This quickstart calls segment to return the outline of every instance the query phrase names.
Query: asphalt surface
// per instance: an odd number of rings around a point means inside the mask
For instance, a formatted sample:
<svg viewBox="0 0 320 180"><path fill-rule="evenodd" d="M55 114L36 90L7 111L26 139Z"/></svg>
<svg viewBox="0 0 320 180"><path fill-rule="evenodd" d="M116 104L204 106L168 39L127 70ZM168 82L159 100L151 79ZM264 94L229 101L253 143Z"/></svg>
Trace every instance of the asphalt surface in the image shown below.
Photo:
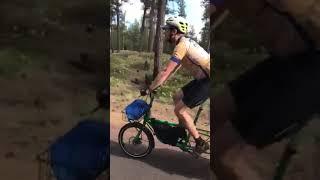
<svg viewBox="0 0 320 180"><path fill-rule="evenodd" d="M115 125L111 124L111 128L110 161L110 178L113 180L169 180L184 180L197 179L208 180L210 179L209 166L209 160L202 158L196 159L189 154L181 151L177 148L168 145L162 144L158 141L155 142L155 148L147 157L138 159L134 159L126 155L121 149L118 143L117 136L120 129L122 125L119 124Z"/></svg>

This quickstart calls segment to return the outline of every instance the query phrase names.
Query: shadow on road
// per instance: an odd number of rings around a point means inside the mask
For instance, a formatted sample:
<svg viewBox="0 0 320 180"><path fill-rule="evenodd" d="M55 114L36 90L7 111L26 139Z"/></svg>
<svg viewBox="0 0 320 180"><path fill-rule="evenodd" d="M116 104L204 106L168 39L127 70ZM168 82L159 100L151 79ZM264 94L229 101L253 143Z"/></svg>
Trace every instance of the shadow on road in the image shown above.
<svg viewBox="0 0 320 180"><path fill-rule="evenodd" d="M137 160L148 164L163 171L167 172L169 174L174 174L183 176L189 178L204 179L208 179L209 175L208 168L209 170L209 160L201 158L202 159L195 159L189 154L182 152L161 148L155 148L148 156L144 158L136 159ZM132 159L132 158L126 155L121 149L118 143L112 140L110 142L110 155L114 155L120 157Z"/></svg>

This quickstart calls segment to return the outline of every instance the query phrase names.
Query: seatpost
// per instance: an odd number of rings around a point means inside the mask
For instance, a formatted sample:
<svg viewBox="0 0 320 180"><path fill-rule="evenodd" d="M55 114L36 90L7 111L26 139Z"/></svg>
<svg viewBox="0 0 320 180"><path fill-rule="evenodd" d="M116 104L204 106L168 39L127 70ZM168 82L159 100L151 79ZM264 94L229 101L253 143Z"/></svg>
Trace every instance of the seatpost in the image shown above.
<svg viewBox="0 0 320 180"><path fill-rule="evenodd" d="M203 103L202 103L199 108L197 112L196 116L194 120L194 121L195 126L197 122L201 112L202 112L203 108Z"/></svg>

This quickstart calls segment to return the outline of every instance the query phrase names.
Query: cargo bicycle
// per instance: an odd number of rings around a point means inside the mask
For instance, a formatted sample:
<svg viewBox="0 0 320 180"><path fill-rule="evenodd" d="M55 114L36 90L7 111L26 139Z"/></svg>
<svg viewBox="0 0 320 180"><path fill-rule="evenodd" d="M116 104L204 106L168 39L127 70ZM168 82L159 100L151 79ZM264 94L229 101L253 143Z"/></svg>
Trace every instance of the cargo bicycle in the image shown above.
<svg viewBox="0 0 320 180"><path fill-rule="evenodd" d="M151 117L151 111L153 103L155 96L156 92L150 92L146 99L147 100L149 95L149 103L142 99L137 99L127 106L123 112L125 117L129 122L120 129L118 136L118 142L120 146L124 153L131 157L136 158L141 158L146 156L151 153L155 146L155 137L162 143L171 145L180 148L184 152L189 153L197 159L200 155L194 152L194 141L191 140L191 135L187 132L185 128L176 123L169 122L165 120L162 120ZM210 131L203 129L197 128L198 132L203 138L206 142L210 143ZM200 114L203 110L203 102L199 107L194 120L195 126L198 120L199 120ZM202 154L210 155L210 150L207 151ZM141 97L146 92L140 91ZM133 133L128 131L133 130Z"/></svg>

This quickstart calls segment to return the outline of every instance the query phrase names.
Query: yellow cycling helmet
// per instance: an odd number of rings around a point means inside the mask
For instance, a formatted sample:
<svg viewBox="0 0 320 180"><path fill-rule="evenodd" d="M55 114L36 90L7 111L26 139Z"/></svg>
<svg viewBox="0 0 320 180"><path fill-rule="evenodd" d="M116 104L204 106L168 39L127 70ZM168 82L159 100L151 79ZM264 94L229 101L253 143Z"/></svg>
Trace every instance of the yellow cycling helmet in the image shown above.
<svg viewBox="0 0 320 180"><path fill-rule="evenodd" d="M188 24L186 20L182 17L176 16L172 17L169 17L166 21L166 25L161 28L165 29L174 27L178 29L181 33L186 34L188 31Z"/></svg>

